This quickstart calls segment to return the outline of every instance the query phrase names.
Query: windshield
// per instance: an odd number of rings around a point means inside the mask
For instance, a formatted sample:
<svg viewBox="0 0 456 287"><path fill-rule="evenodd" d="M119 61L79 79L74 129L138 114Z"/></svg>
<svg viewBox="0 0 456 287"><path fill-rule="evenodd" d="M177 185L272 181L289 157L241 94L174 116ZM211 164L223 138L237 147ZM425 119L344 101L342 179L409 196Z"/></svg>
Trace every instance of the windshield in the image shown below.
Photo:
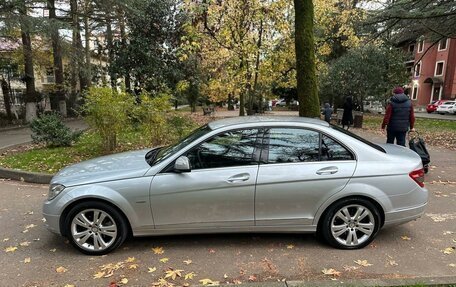
<svg viewBox="0 0 456 287"><path fill-rule="evenodd" d="M376 149L384 153L386 153L386 151L381 147L376 144L373 143L351 132L334 125L331 124L330 127L336 130L354 138Z"/></svg>
<svg viewBox="0 0 456 287"><path fill-rule="evenodd" d="M207 126L209 125L205 125L195 130L189 135L185 138L173 145L160 148L154 157L154 159L150 161L147 162L152 166L164 160L179 150L183 148L198 138L206 134L212 130Z"/></svg>

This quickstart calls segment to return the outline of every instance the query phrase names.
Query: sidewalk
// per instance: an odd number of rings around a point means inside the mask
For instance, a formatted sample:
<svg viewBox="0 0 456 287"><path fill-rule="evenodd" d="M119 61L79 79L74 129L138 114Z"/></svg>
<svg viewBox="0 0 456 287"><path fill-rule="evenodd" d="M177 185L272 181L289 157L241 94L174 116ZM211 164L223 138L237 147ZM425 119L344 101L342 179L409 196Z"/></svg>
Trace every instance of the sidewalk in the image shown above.
<svg viewBox="0 0 456 287"><path fill-rule="evenodd" d="M23 128L12 129L0 130L0 150L8 148L14 146L31 142L31 132L30 128L26 127L21 127ZM86 123L81 119L77 119L73 120L70 120L64 123L73 130L82 130L87 128Z"/></svg>

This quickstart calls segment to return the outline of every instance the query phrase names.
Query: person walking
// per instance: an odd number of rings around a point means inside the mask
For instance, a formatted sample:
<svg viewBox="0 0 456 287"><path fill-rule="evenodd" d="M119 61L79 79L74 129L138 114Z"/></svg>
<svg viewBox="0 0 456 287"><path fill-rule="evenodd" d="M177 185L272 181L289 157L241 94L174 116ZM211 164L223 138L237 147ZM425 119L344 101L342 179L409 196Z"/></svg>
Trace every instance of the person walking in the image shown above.
<svg viewBox="0 0 456 287"><path fill-rule="evenodd" d="M353 106L352 99L349 95L348 98L347 96L343 105L342 127L344 130L346 125L348 130L350 126L351 125L353 124L353 115L352 110L353 112Z"/></svg>
<svg viewBox="0 0 456 287"><path fill-rule="evenodd" d="M330 123L332 114L333 113L333 109L331 108L329 103L325 103L324 109L322 113L324 116L324 120L329 123Z"/></svg>
<svg viewBox="0 0 456 287"><path fill-rule="evenodd" d="M393 91L393 95L390 99L389 103L387 106L381 129L384 131L386 127L387 135L387 143L394 144L395 140L397 145L405 146L406 132L407 134L408 130L415 131L414 127L415 121L414 111L412 103L408 96L404 94L404 89L401 87L396 87Z"/></svg>

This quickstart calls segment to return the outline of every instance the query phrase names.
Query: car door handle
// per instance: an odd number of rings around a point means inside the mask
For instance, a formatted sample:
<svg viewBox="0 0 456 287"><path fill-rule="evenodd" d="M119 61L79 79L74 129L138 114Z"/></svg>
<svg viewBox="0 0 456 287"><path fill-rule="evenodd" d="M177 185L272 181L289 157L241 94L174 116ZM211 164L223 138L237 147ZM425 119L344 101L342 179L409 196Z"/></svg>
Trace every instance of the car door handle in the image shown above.
<svg viewBox="0 0 456 287"><path fill-rule="evenodd" d="M331 167L329 167L323 168L317 171L316 174L321 175L325 175L334 174L338 172L338 168L333 166Z"/></svg>
<svg viewBox="0 0 456 287"><path fill-rule="evenodd" d="M250 174L244 173L242 174L240 174L232 176L233 177L228 178L227 182L232 183L240 182L242 181L246 181L250 179Z"/></svg>

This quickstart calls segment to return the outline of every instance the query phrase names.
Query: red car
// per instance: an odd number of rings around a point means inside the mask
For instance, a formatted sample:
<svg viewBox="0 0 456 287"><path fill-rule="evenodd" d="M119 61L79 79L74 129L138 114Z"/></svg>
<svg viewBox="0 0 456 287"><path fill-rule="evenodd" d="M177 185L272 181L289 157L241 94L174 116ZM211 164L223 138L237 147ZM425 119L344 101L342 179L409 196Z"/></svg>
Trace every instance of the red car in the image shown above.
<svg viewBox="0 0 456 287"><path fill-rule="evenodd" d="M437 100L439 101L434 101L430 104L427 105L426 109L428 113L431 113L436 111L437 107L444 103L447 100Z"/></svg>

